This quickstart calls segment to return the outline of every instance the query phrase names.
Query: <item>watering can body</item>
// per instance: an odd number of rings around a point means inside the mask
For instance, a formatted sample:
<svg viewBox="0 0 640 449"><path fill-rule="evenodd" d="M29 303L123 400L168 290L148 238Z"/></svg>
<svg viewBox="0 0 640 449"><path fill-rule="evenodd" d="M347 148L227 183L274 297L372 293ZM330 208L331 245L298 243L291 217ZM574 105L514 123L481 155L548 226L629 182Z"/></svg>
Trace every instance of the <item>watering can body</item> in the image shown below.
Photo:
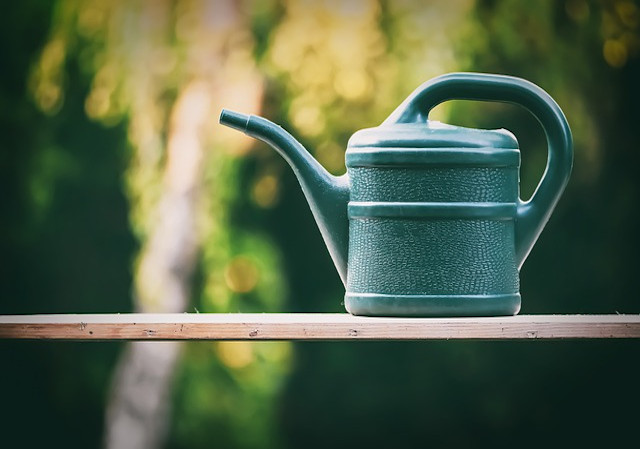
<svg viewBox="0 0 640 449"><path fill-rule="evenodd" d="M513 77L471 73L456 73L434 79L419 87L380 126L356 132L349 141L346 156L347 173L340 177L332 177L285 130L261 118L223 111L221 123L237 128L272 145L286 158L296 173L346 289L345 306L351 314L374 316L488 316L516 314L520 310L519 270L547 221L568 180L572 163L571 133L563 113L549 95L532 83ZM480 130L451 126L428 120L429 111L438 104L451 99L469 99L518 103L530 110L544 127L549 148L547 168L537 189L528 202L519 198L519 176L520 154L516 138L506 130Z"/></svg>

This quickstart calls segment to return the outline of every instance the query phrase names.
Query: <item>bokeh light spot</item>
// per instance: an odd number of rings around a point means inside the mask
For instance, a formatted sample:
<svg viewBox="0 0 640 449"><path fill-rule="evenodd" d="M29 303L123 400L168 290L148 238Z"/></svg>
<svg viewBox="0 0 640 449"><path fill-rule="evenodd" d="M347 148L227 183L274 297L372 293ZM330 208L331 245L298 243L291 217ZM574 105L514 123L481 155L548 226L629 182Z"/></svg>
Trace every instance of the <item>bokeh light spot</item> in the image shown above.
<svg viewBox="0 0 640 449"><path fill-rule="evenodd" d="M240 341L225 341L221 342L218 342L216 346L216 351L220 361L228 367L234 369L241 369L246 367L252 363L254 359L254 351L250 342Z"/></svg>
<svg viewBox="0 0 640 449"><path fill-rule="evenodd" d="M267 174L268 175L261 176L255 183L252 190L252 198L255 204L263 208L270 208L277 204L279 197L279 180L275 175Z"/></svg>
<svg viewBox="0 0 640 449"><path fill-rule="evenodd" d="M625 45L619 41L614 39L609 39L605 41L603 48L603 55L606 62L612 67L616 68L620 68L624 66L627 62L628 54L627 49Z"/></svg>
<svg viewBox="0 0 640 449"><path fill-rule="evenodd" d="M237 256L228 263L225 269L224 276L227 287L232 291L238 293L248 293L254 289L259 279L259 271L255 263L245 256Z"/></svg>

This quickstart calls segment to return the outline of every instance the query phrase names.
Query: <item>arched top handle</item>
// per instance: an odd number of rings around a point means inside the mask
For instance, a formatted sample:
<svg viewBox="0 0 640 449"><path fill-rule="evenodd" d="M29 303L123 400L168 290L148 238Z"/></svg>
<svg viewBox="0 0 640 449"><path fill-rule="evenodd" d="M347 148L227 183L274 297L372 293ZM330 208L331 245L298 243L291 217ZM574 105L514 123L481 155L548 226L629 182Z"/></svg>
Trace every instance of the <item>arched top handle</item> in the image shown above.
<svg viewBox="0 0 640 449"><path fill-rule="evenodd" d="M384 121L383 125L427 122L430 111L439 104L451 100L472 100L513 103L522 106L533 114L543 127L547 139L548 151L547 165L543 176L530 200L526 201L519 200L516 221L516 256L519 268L526 258L549 218L568 182L573 162L573 148L571 131L564 114L552 97L542 89L529 81L511 76L477 73L452 73L432 79L420 86Z"/></svg>

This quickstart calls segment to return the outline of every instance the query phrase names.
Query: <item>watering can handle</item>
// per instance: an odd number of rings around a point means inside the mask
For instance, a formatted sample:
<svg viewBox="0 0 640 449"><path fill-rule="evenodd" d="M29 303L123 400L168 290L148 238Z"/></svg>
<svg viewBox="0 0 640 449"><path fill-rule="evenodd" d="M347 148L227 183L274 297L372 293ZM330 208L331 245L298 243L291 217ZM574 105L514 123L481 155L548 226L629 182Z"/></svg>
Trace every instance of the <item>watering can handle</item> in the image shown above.
<svg viewBox="0 0 640 449"><path fill-rule="evenodd" d="M573 149L571 132L565 116L560 108L550 95L534 84L523 79L501 75L474 73L452 73L432 79L420 86L385 120L384 124L403 123L415 123L427 120L430 111L440 103L455 99L506 102L521 105L532 113L542 125L547 138L548 154L546 169L532 197L527 201L518 200L515 230L516 257L519 269L521 267L549 218L567 184L573 164Z"/></svg>

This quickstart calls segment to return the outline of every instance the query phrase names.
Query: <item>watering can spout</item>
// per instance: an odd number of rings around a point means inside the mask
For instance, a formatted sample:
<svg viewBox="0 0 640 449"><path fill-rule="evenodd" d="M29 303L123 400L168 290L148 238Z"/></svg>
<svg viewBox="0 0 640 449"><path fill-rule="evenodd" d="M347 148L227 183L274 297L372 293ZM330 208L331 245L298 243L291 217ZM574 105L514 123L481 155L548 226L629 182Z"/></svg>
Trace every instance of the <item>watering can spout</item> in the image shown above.
<svg viewBox="0 0 640 449"><path fill-rule="evenodd" d="M222 124L229 127L246 133L249 120L250 116L245 114L229 110L223 109L221 113L219 121Z"/></svg>
<svg viewBox="0 0 640 449"><path fill-rule="evenodd" d="M220 116L220 123L243 132L270 145L285 159L292 168L299 182L334 263L342 281L346 285L347 269L348 237L349 239L347 208L349 197L349 185L347 175L336 177L327 172L296 139L281 127L261 117L245 114L223 109Z"/></svg>

